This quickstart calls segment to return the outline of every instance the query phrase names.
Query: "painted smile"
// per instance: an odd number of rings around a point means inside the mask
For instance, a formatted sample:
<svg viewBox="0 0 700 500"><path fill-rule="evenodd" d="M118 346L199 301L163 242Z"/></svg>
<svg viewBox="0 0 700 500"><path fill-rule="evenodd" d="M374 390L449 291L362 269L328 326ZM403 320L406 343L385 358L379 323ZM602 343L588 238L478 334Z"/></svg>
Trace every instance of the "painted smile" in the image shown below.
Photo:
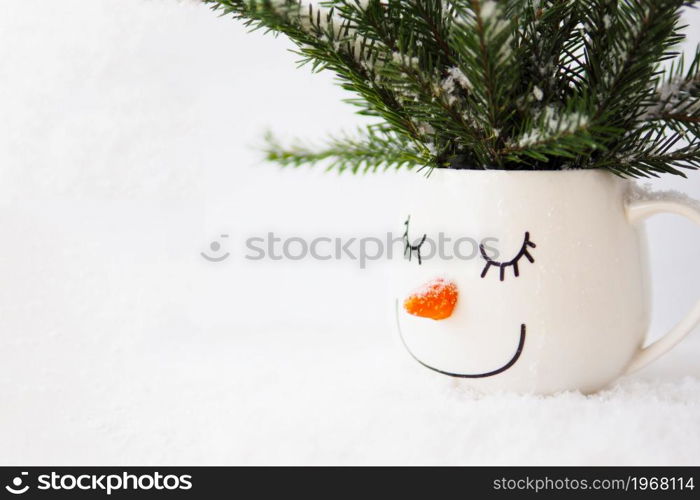
<svg viewBox="0 0 700 500"><path fill-rule="evenodd" d="M494 376L504 372L513 366L517 362L521 355L524 347L526 335L526 325L522 323L518 345L514 354L508 362L499 368L487 372L474 374L455 373L442 370L429 365L418 358L411 350L408 346L402 334L399 318L399 303L397 299L396 304L397 325L401 341L407 351L413 359L423 366L431 370L444 375L460 378L482 378Z"/></svg>

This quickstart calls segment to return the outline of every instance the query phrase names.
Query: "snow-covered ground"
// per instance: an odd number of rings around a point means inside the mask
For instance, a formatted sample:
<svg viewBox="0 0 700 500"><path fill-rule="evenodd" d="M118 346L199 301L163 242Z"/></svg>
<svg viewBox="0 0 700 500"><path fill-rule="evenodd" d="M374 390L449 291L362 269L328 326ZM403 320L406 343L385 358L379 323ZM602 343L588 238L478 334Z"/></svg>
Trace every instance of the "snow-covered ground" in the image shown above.
<svg viewBox="0 0 700 500"><path fill-rule="evenodd" d="M359 123L330 77L296 70L286 40L246 32L238 23L217 16L193 0L27 0L0 4L0 464L249 464L253 463L568 464L700 464L700 336L697 331L661 361L597 395L565 394L546 398L506 395L479 397L453 388L451 383L412 364L396 345L387 283L390 272L385 262L372 262L362 271L354 261L246 261L244 238L273 231L283 236L352 236L383 233L392 228L398 191L407 178L405 172L353 177L310 170L279 170L261 162L255 148L264 129L312 139ZM685 221L665 215L649 222L655 291L654 338L672 326L700 297L700 231ZM652 183L655 188L678 189L700 199L700 173L685 179L666 178ZM220 263L206 262L200 255L216 239L232 256ZM700 26L696 12L689 21Z"/></svg>

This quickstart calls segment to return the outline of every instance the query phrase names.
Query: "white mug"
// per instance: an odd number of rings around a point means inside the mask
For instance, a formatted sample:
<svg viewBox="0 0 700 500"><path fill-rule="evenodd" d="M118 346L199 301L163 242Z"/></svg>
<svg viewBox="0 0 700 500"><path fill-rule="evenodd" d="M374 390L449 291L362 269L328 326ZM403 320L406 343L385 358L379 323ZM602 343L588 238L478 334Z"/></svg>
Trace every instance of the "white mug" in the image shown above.
<svg viewBox="0 0 700 500"><path fill-rule="evenodd" d="M641 199L635 183L598 170L536 171L461 170L435 169L426 177L417 175L402 207L407 258L401 262L395 303L399 336L407 354L425 368L456 379L480 392L505 391L547 394L565 390L596 391L623 374L639 369L673 347L700 322L700 302L669 334L647 347L643 347L650 321L650 288L643 219L657 213L682 214L700 225L700 212L693 204L669 198Z"/></svg>

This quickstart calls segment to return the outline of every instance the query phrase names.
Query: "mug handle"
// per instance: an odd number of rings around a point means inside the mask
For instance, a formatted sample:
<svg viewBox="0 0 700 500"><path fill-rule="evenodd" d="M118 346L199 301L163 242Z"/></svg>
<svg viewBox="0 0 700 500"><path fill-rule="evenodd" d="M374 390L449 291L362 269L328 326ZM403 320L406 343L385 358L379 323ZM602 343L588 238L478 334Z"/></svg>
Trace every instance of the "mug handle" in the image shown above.
<svg viewBox="0 0 700 500"><path fill-rule="evenodd" d="M646 347L641 348L635 355L625 371L626 375L638 370L655 360L675 346L700 323L700 301L698 301L692 310L664 336ZM668 197L664 199L631 201L627 207L627 215L630 222L634 223L645 219L653 215L663 213L669 213L683 216L700 225L700 209L693 207L690 203Z"/></svg>

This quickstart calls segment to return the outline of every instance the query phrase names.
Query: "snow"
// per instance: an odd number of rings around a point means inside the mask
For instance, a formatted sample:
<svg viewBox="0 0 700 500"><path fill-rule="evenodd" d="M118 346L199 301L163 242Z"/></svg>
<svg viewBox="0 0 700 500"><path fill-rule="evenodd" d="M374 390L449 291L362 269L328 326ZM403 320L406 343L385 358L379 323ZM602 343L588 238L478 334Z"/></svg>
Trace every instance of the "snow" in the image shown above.
<svg viewBox="0 0 700 500"><path fill-rule="evenodd" d="M613 22L611 16L607 14L603 16L603 22L606 29L610 29L612 25Z"/></svg>
<svg viewBox="0 0 700 500"><path fill-rule="evenodd" d="M437 277L418 286L409 292L409 296L414 296L429 297L433 298L438 296L443 289L448 288L453 292L457 292L456 284L450 279L443 277Z"/></svg>
<svg viewBox="0 0 700 500"><path fill-rule="evenodd" d="M689 105L686 100L692 96L695 90L699 87L698 83L692 80L686 80L685 77L675 77L662 83L656 90L656 95L659 101L654 105L649 107L639 119L642 120L648 120L658 118L665 114L670 114L677 113L680 109L684 115L692 115L700 109L700 99L695 98L695 102Z"/></svg>
<svg viewBox="0 0 700 500"><path fill-rule="evenodd" d="M588 118L583 114L575 112L565 112L558 110L553 106L549 105L544 108L534 119L535 127L517 139L518 146L523 147L547 141L549 139L565 133L571 133L586 126L588 122Z"/></svg>
<svg viewBox="0 0 700 500"><path fill-rule="evenodd" d="M413 67L418 67L419 63L419 58L407 55L397 51L392 52L392 60L395 64L410 68Z"/></svg>
<svg viewBox="0 0 700 500"><path fill-rule="evenodd" d="M435 131L433 127L428 123L419 123L418 126L418 130L421 134L426 135L431 135L435 133Z"/></svg>
<svg viewBox="0 0 700 500"><path fill-rule="evenodd" d="M448 69L449 78L452 78L454 82L458 83L463 89L467 90L471 89L471 83L468 78L459 67L453 66Z"/></svg>
<svg viewBox="0 0 700 500"><path fill-rule="evenodd" d="M486 22L491 20L491 19L499 14L499 8L497 2L494 0L486 0L481 6L479 14L482 19Z"/></svg>
<svg viewBox="0 0 700 500"><path fill-rule="evenodd" d="M700 211L700 200L694 198L683 192L671 189L667 190L663 190L655 189L651 183L647 183L635 182L627 195L630 201L670 201L688 205Z"/></svg>
<svg viewBox="0 0 700 500"><path fill-rule="evenodd" d="M439 88L436 89L438 93L444 92L447 96L448 103L451 107L462 100L462 96L460 89L469 91L471 88L471 84L467 76L462 72L460 68L455 66L448 68L447 75L440 83Z"/></svg>
<svg viewBox="0 0 700 500"><path fill-rule="evenodd" d="M533 89L533 95L537 101L541 101L543 98L543 93L541 89L537 86L534 86Z"/></svg>
<svg viewBox="0 0 700 500"><path fill-rule="evenodd" d="M486 36L491 39L495 38L504 30L510 27L511 23L509 19L504 18L502 9L495 0L487 0L481 4L479 16L486 27ZM505 59L509 57L511 53L511 41L512 37L509 37L507 41L500 46L499 57Z"/></svg>
<svg viewBox="0 0 700 500"><path fill-rule="evenodd" d="M342 30L343 21L340 17L332 14L331 10L316 2L307 0L299 3L298 12L299 20L304 31L314 34L317 28L324 32L331 30L335 40ZM280 3L285 6L284 0Z"/></svg>
<svg viewBox="0 0 700 500"><path fill-rule="evenodd" d="M302 30L334 46L336 50L344 49L351 53L368 70L374 69L375 64L369 61L365 57L361 57L363 45L365 41L364 37L360 36L354 27L321 2L308 0L303 0L296 4L288 4L286 0L277 0L271 3L271 8L291 15L293 19L297 19ZM374 41L375 46L380 42ZM364 8L360 3L359 7Z"/></svg>
<svg viewBox="0 0 700 500"><path fill-rule="evenodd" d="M260 163L256 148L265 129L314 140L333 130L350 129L359 122L331 77L296 69L290 43L247 30L193 1L159 0L27 0L2 4L0 19L0 178L0 401L0 462L4 464L542 464L700 464L700 336L697 331L657 363L593 396L570 393L549 397L506 395L479 396L454 388L450 380L419 367L402 351L394 329L389 265L373 260L364 271L353 261L245 261L244 237L274 231L281 236L353 236L403 230L398 191L417 174L391 172L365 176L338 175L303 169L280 170ZM692 224L669 216L651 219L649 226L655 309L652 339L667 331L700 296L700 234ZM675 189L700 198L700 175L692 172L687 180L668 177L654 182L654 188ZM232 255L217 265L199 257L217 239Z"/></svg>

